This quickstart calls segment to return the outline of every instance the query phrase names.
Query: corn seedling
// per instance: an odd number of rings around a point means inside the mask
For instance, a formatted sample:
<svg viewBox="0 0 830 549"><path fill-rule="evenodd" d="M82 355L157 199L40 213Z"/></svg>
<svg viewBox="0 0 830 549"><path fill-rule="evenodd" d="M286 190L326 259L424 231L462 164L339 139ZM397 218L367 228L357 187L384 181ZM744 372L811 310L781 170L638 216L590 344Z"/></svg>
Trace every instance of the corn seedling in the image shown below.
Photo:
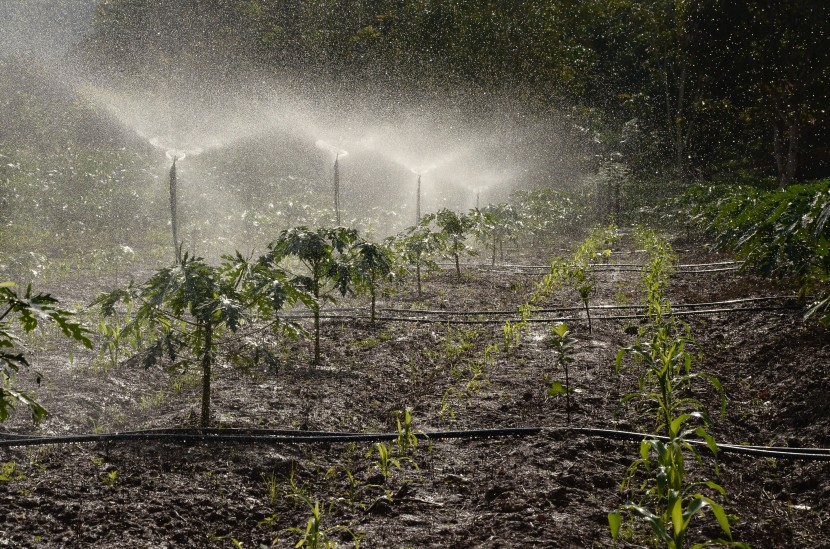
<svg viewBox="0 0 830 549"><path fill-rule="evenodd" d="M298 528L290 528L289 531L301 534L301 537L294 547L297 549L305 548L310 549L334 549L338 546L335 540L332 536L334 532L340 531L345 532L351 536L354 543L354 548L359 549L359 542L362 535L356 534L348 528L339 524L329 528L323 528L322 523L322 515L320 509L319 501L315 500L314 504L310 506L311 515L307 522L305 530Z"/></svg>
<svg viewBox="0 0 830 549"><path fill-rule="evenodd" d="M716 442L707 429L713 424L703 404L693 397L682 396L689 393L693 382L702 379L710 383L720 394L723 411L725 398L719 381L711 375L691 372L692 357L685 348L690 338L687 326L681 335L674 325L662 325L657 327L651 340L622 350L617 355L616 368L618 372L624 355L630 354L643 363L644 369L640 377L639 391L625 396L623 402L641 401L656 410L656 432L666 434L667 440L648 438L640 444L640 458L630 466L622 485L623 489L629 488L641 467L647 476L641 487L645 504L628 503L608 515L612 536L616 540L620 532L622 511L632 512L650 525L654 539L672 549L682 549L691 519L707 509L712 511L725 537L706 542L741 547L746 547L741 543L733 541L728 518L722 506L713 500L711 494L726 497L726 491L713 481L689 482L684 464L686 452L701 462L700 454L688 441L689 436L696 435L704 440L716 458L718 450ZM699 492L704 488L709 490L710 495Z"/></svg>
<svg viewBox="0 0 830 549"><path fill-rule="evenodd" d="M656 328L651 339L620 350L617 355L615 369L618 374L625 354L631 354L643 367L639 380L639 390L623 397L623 403L642 402L656 411L656 433L666 432L675 417L686 414L692 414L700 418L707 424L711 423L704 405L695 398L684 396L698 380L706 381L717 391L721 400L721 412L725 413L726 399L720 382L715 376L691 370L692 357L685 347L692 340L688 327L684 325L684 333L678 335L676 325L664 325Z"/></svg>
<svg viewBox="0 0 830 549"><path fill-rule="evenodd" d="M377 460L376 465L384 478L387 482L393 471L393 468L400 470L401 466L400 460L391 456L390 447L383 443L375 443L367 452L365 457L369 458L375 453L377 453Z"/></svg>
<svg viewBox="0 0 830 549"><path fill-rule="evenodd" d="M395 412L398 436L396 440L396 444L399 455L404 456L409 456L417 450L418 442L418 431L413 426L413 421L412 414L408 408L403 411L397 409Z"/></svg>
<svg viewBox="0 0 830 549"><path fill-rule="evenodd" d="M305 489L295 481L295 470L293 466L289 474L288 483L289 491L285 496L286 499L290 499L294 501L295 507L300 505L302 503L310 505L310 499Z"/></svg>
<svg viewBox="0 0 830 549"><path fill-rule="evenodd" d="M673 434L668 441L648 439L641 442L639 459L630 467L623 484L624 488L631 484L638 469L642 467L648 476L641 489L652 507L628 502L621 509L607 515L613 539L618 539L622 520L621 511L631 512L648 523L657 542L664 543L670 549L683 549L691 519L707 509L711 510L725 538L717 538L693 547L715 544L746 548L747 544L733 541L728 517L723 507L709 496L698 491L703 488L726 498L726 492L721 486L711 481L689 483L684 465L684 452L695 452L685 437L695 431L682 429L684 424L691 416L678 416L670 430Z"/></svg>
<svg viewBox="0 0 830 549"><path fill-rule="evenodd" d="M635 240L638 246L646 250L648 255L644 265L641 280L646 294L647 314L656 324L660 323L664 317L670 315L671 308L669 302L664 296L669 284L669 278L673 270L677 258L670 244L660 237L652 230L641 227L638 227L634 234Z"/></svg>

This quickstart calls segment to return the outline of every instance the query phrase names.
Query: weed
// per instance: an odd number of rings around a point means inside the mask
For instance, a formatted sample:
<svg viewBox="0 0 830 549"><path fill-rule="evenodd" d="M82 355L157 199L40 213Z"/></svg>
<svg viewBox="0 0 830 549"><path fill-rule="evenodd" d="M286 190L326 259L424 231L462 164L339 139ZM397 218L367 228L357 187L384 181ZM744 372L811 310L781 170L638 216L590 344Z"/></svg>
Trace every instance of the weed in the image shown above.
<svg viewBox="0 0 830 549"><path fill-rule="evenodd" d="M102 482L109 487L113 487L116 485L118 477L118 471L114 469L105 474L102 478Z"/></svg>
<svg viewBox="0 0 830 549"><path fill-rule="evenodd" d="M268 495L268 500L272 507L275 506L279 498L279 483L276 475L273 471L268 475L261 473L260 476L266 490L266 494Z"/></svg>
<svg viewBox="0 0 830 549"><path fill-rule="evenodd" d="M11 461L9 462L0 463L0 482L8 482L12 481L25 480L26 476L17 468L16 462Z"/></svg>

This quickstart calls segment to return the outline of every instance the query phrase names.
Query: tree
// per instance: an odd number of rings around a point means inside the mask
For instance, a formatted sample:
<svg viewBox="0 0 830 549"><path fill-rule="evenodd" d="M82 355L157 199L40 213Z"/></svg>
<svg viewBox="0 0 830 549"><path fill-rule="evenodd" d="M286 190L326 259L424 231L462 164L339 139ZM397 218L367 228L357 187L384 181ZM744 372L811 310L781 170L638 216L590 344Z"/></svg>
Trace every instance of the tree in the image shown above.
<svg viewBox="0 0 830 549"><path fill-rule="evenodd" d="M443 243L442 233L431 230L430 225L432 218L428 216L417 225L410 227L405 231L393 238L392 247L407 263L414 266L415 270L418 298L422 298L422 278L421 274L422 266L426 263L431 269L436 267L430 256L442 249Z"/></svg>
<svg viewBox="0 0 830 549"><path fill-rule="evenodd" d="M386 246L364 241L356 244L352 247L353 261L352 259L353 278L355 285L359 292L367 291L371 297L370 319L372 324L375 324L376 298L378 286L385 280L391 280L394 276L394 261L392 251Z"/></svg>
<svg viewBox="0 0 830 549"><path fill-rule="evenodd" d="M288 283L286 274L268 266L262 260L251 265L238 254L235 258L226 258L226 262L218 267L207 265L203 259L183 256L181 262L172 267L160 269L140 287L130 287L103 294L95 302L106 316L112 315L118 302L136 301L139 305L134 317L122 330L122 334L141 333L151 342L140 355L144 367L150 367L166 357L172 364L171 368L188 368L194 356L202 371L201 427L208 427L210 420L211 381L220 336L226 331L235 332L247 321L248 311L254 309L273 317L284 305L302 298L297 290Z"/></svg>
<svg viewBox="0 0 830 549"><path fill-rule="evenodd" d="M46 409L27 394L15 388L14 378L21 368L28 368L30 365L25 355L19 348L19 341L12 328L16 321L26 334L36 329L46 320L57 324L64 336L78 342L91 350L92 344L88 336L89 331L73 319L75 314L57 306L58 300L48 294L40 293L33 295L31 285L27 286L25 294L20 297L14 289L15 284L11 282L2 282L0 287L0 353L0 422L5 421L14 409L17 402L21 402L31 410L33 419L37 423L46 416ZM40 383L40 374L37 379Z"/></svg>
<svg viewBox="0 0 830 549"><path fill-rule="evenodd" d="M747 0L738 4L739 16L731 33L731 42L740 59L734 74L750 84L746 114L759 118L766 125L780 187L785 187L795 182L805 147L805 138L809 129L823 119L827 120L826 99L830 82L830 65L826 60L830 39L827 22L830 17L830 5L822 0L807 0L796 2L777 2L770 0Z"/></svg>
<svg viewBox="0 0 830 549"><path fill-rule="evenodd" d="M282 231L279 237L268 246L269 252L261 260L269 266L275 267L290 258L297 259L304 268L304 273L294 274L292 283L310 294L312 298L309 303L314 317L314 363L320 362L320 313L323 302L334 302L334 291L338 292L344 297L351 289L352 273L348 254L350 247L359 239L356 230L342 227L332 228L319 228L313 231L304 226Z"/></svg>
<svg viewBox="0 0 830 549"><path fill-rule="evenodd" d="M432 217L428 217L424 219L434 219L435 224L440 228L443 235L446 246L446 252L454 259L457 277L460 281L461 276L460 263L459 257L462 252L466 252L471 255L474 255L474 251L468 248L465 243L466 239L473 224L472 220L468 215L456 212L447 208L443 208Z"/></svg>

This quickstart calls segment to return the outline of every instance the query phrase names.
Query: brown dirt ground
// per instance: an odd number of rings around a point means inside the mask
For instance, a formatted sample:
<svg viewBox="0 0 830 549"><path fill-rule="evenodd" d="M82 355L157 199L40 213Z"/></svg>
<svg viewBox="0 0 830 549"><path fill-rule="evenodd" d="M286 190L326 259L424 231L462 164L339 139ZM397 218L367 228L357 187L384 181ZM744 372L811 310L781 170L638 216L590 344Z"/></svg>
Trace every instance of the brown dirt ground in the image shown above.
<svg viewBox="0 0 830 549"><path fill-rule="evenodd" d="M355 322L324 323L323 363L311 367L309 342L274 341L273 336L249 329L237 342L267 344L280 353L280 365L239 368L223 362L214 372L213 421L214 426L368 432L395 431L394 410L410 409L421 431L534 426L546 428L535 437L476 440L439 440L423 444L385 482L366 443L298 445L184 444L151 442L68 444L0 450L0 547L234 547L233 538L245 547L294 547L312 512L295 494L321 503L323 527L340 548L353 545L343 527L361 535L360 547L600 547L613 545L605 516L627 499L619 487L629 465L638 457L638 444L566 433L565 401L545 396L552 379L562 378L545 343L546 324L535 324L519 349L486 368L486 384L463 397L451 389L465 387L470 364L481 360L486 344L501 340L501 326ZM830 447L830 333L818 325L803 321L799 311L763 311L691 317L696 369L716 375L727 389L727 411L713 430L718 441L762 445ZM124 362L111 368L79 349L68 362L67 350L48 335L28 341L35 369L43 374L44 383L36 388L29 372L18 378L50 410L50 417L35 428L22 411L3 427L14 433L67 434L197 425L200 390L198 377L171 375L161 369L144 370ZM721 454L719 481L729 493L726 512L737 516L733 536L756 547L830 547L830 464ZM572 426L648 430L650 422L618 404L622 395L637 388L633 372L612 373L617 350L634 342L626 321L597 321L590 335L584 322L570 324L578 345L570 374L573 388ZM513 309L522 302L540 275L494 273L467 268L461 282L449 271L430 275L419 301L408 287L384 301L385 306L456 310ZM790 289L743 274L676 275L669 290L672 303L684 303L792 293ZM636 273L601 274L593 304L641 303ZM650 546L643 525L629 520L621 547ZM717 524L708 513L694 520L692 541L718 535ZM96 291L94 284L69 282L52 292L68 299ZM692 478L713 477L713 460L705 454L700 464L688 460ZM724 258L698 251L681 253L681 263ZM550 258L542 252L533 258L509 257L509 262L541 263ZM716 395L703 391L696 395L718 410ZM574 295L559 295L549 304L574 303ZM613 261L630 261L637 254L619 254ZM676 247L700 249L685 242Z"/></svg>

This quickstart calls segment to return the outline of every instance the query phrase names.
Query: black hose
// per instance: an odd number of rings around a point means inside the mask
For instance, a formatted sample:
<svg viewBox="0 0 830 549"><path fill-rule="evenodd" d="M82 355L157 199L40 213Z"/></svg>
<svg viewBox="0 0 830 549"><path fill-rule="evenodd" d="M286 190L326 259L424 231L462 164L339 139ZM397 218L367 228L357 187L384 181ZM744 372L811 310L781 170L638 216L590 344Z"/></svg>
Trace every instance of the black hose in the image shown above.
<svg viewBox="0 0 830 549"><path fill-rule="evenodd" d="M517 313L516 309L506 310L455 311L451 310L407 309L378 307L378 311L424 315L476 316L483 315L512 315ZM768 296L764 297L743 298L722 301L679 304L672 304L672 310L710 306L717 306L753 302L795 299L795 296ZM589 307L592 311L600 310L646 309L646 305L594 305ZM533 313L546 313L584 310L584 306L572 306L574 307L538 308L531 309ZM335 313L351 311L355 308L343 309L329 309L329 312Z"/></svg>
<svg viewBox="0 0 830 549"><path fill-rule="evenodd" d="M769 457L785 459L801 459L807 461L830 461L830 449L749 446L717 443L718 452L739 454L757 457ZM645 439L655 439L667 442L668 437L642 433L591 428L568 428L572 432L591 436L630 441L641 441ZM686 440L687 443L705 447L707 442L698 440Z"/></svg>
<svg viewBox="0 0 830 549"><path fill-rule="evenodd" d="M375 321L394 322L403 322L429 324L478 325L503 324L508 321L514 323L522 322L520 318L504 319L463 320L449 318L440 319L436 318L397 317L377 316ZM685 311L672 311L672 315L677 317L686 316L695 316L739 312L780 311L789 311L798 309L794 307L744 307L740 308L710 309ZM586 320L585 317L577 316L570 317L542 318L528 318L523 321L528 323L572 322ZM616 315L592 317L592 320L632 320L648 318L646 314L632 314L630 315ZM370 317L350 315L321 315L320 319L347 321L363 320L368 321ZM287 316L282 319L291 319L312 318L302 316Z"/></svg>
<svg viewBox="0 0 830 549"><path fill-rule="evenodd" d="M292 444L358 442L378 442L398 439L398 433L346 433L248 429L158 429L100 434L45 436L0 435L0 447L10 447L97 442L136 441L156 440L177 443L207 442L229 443ZM467 439L496 438L539 435L541 428L504 428L461 431L448 431L428 433L414 433L419 439Z"/></svg>
<svg viewBox="0 0 830 549"><path fill-rule="evenodd" d="M356 442L374 442L391 441L398 438L398 433L343 433L320 431L303 431L260 429L215 429L164 428L102 434L43 436L38 437L14 434L0 434L0 447L11 447L59 444L153 440L182 443L206 442L215 443L302 444ZM644 433L605 429L572 427L567 428L545 429L537 427L430 432L432 433L414 433L421 440L459 439L481 439L534 436L547 432L564 434L575 433L603 438L638 442L647 439L667 441L667 437ZM807 461L830 461L830 449L750 446L717 443L719 452L786 459L799 459ZM690 444L706 446L705 440L685 440Z"/></svg>

